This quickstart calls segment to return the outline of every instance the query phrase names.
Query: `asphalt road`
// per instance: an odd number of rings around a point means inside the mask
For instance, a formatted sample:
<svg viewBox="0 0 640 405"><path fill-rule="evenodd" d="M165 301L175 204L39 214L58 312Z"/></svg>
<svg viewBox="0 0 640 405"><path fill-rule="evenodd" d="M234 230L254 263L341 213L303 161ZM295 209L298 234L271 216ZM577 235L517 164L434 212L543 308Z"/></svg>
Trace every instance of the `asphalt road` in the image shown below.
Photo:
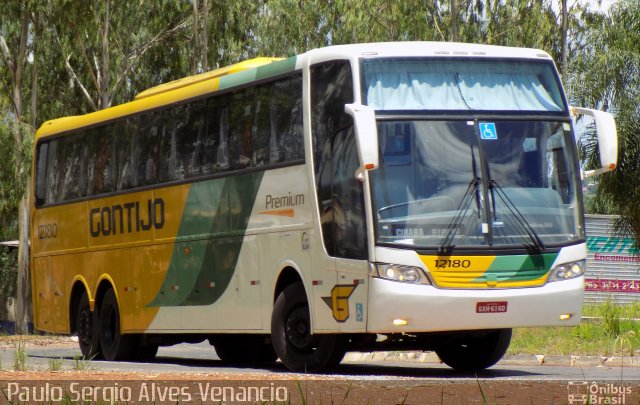
<svg viewBox="0 0 640 405"><path fill-rule="evenodd" d="M461 374L442 364L433 362L383 361L344 361L334 373L325 377L338 376L342 379L370 379L409 378L455 380L475 380L480 377L495 380L542 381L573 381L578 380L623 382L640 386L640 367L572 367L548 365L535 365L528 361L505 361L476 375ZM258 367L242 368L227 366L218 359L212 346L205 342L198 344L181 344L169 347L160 347L156 361L147 363L131 362L110 362L93 360L79 366L76 358L81 355L77 346L67 345L55 345L40 347L29 347L25 349L28 356L27 365L30 369L49 370L51 360L62 361L62 370L69 370L80 367L98 371L113 371L163 373L226 373L232 378L234 374L263 374L266 378L277 373L288 373L287 369L280 363ZM0 354L0 364L3 369L11 369L15 356L15 349L1 349Z"/></svg>
<svg viewBox="0 0 640 405"><path fill-rule="evenodd" d="M376 361L379 357L351 355L332 374L310 375L291 373L280 363L261 367L239 368L223 364L208 343L184 344L161 348L155 361L147 363L93 361L83 362L78 360L80 353L76 344L67 344L26 347L28 369L41 372L16 373L12 371L0 371L0 403L57 403L54 390L59 389L80 399L77 403L209 403L362 404L521 404L640 403L640 367L600 366L584 363L571 367L547 364L538 365L535 359L506 358L495 366L476 375L459 373L437 362L435 356L426 356L428 361ZM0 349L0 369L12 370L16 352L14 348ZM264 391L266 397L250 400L232 395L244 395L252 386ZM119 391L123 395L131 388L130 398L104 396ZM52 364L62 367L60 373L49 373ZM47 400L34 402L36 393ZM287 400L277 399L278 391Z"/></svg>

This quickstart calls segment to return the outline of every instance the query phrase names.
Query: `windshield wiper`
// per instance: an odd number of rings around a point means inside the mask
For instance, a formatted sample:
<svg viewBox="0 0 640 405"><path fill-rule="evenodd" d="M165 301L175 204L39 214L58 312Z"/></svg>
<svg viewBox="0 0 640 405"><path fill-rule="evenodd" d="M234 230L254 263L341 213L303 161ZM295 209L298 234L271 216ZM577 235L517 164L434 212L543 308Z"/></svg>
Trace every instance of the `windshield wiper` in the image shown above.
<svg viewBox="0 0 640 405"><path fill-rule="evenodd" d="M479 218L480 216L481 199L479 186L483 180L478 175L478 169L473 146L471 143L470 148L473 177L468 186L462 198L457 210L458 212L456 216L449 225L445 237L441 242L439 246L439 253L449 254L453 247L452 242L457 233L459 227L468 212L473 197L475 197Z"/></svg>
<svg viewBox="0 0 640 405"><path fill-rule="evenodd" d="M468 186L457 209L458 212L456 216L447 228L447 233L439 246L439 253L449 253L453 246L451 243L456 235L462 221L466 216L474 196L478 207L478 213L480 213L479 207L480 205L480 199L478 191L481 181L480 177L475 176L471 181Z"/></svg>
<svg viewBox="0 0 640 405"><path fill-rule="evenodd" d="M529 237L536 251L543 252L545 248L544 244L535 230L529 223L523 214L518 210L516 206L509 198L501 186L492 178L489 182L489 187L492 193L493 207L493 213L495 218L496 213L494 191L495 189L496 193L503 202L512 215L516 220L516 222Z"/></svg>

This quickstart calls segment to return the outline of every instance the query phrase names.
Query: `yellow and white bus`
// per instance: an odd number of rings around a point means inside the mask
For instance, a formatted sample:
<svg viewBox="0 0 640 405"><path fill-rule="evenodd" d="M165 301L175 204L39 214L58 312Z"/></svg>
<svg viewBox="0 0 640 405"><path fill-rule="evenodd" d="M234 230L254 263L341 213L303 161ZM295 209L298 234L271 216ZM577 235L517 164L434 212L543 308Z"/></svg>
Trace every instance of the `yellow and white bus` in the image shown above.
<svg viewBox="0 0 640 405"><path fill-rule="evenodd" d="M570 110L552 59L541 50L450 43L407 42L331 46L286 59L259 58L155 87L139 94L134 101L85 115L48 121L37 132L33 168L34 197L31 214L31 269L36 329L77 335L83 355L111 360L155 357L159 345L209 340L223 361L241 363L282 361L291 370L318 371L336 366L348 350L434 350L446 364L461 370L479 370L495 364L508 349L512 327L576 325L581 316L586 249L579 166ZM579 108L575 111L595 116L603 172L615 168L617 156L616 126L609 114Z"/></svg>

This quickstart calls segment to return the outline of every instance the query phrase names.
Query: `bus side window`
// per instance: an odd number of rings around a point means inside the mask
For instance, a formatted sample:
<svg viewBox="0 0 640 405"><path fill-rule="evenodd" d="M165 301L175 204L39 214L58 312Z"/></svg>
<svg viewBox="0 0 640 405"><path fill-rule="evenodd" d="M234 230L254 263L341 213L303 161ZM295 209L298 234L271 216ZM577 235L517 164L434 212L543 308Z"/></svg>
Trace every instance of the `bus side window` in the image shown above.
<svg viewBox="0 0 640 405"><path fill-rule="evenodd" d="M43 143L38 146L37 151L36 179L35 192L35 201L37 207L45 203L46 191L46 179L47 159L47 155L49 143Z"/></svg>
<svg viewBox="0 0 640 405"><path fill-rule="evenodd" d="M254 94L252 94L248 91L244 91L233 94L230 115L229 152L230 166L232 170L236 170L251 167L251 134L253 127L253 122L254 106L252 102Z"/></svg>
<svg viewBox="0 0 640 405"><path fill-rule="evenodd" d="M219 141L216 153L216 167L221 171L229 170L230 166L230 150L229 146L230 132L230 112L229 107L223 107L219 109Z"/></svg>
<svg viewBox="0 0 640 405"><path fill-rule="evenodd" d="M275 83L272 97L271 110L271 136L270 141L271 159L271 163L283 162L296 160L304 158L304 147L302 123L302 80L300 75L292 78L281 81Z"/></svg>
<svg viewBox="0 0 640 405"><path fill-rule="evenodd" d="M208 175L213 174L221 170L224 170L227 159L225 158L226 152L222 153L223 133L226 137L226 128L223 128L223 109L218 106L217 99L212 98L207 101L206 108L206 123L203 138L202 167L202 175Z"/></svg>
<svg viewBox="0 0 640 405"><path fill-rule="evenodd" d="M273 84L269 84L256 88L255 114L252 140L253 150L253 162L256 167L260 167L272 163L270 156L271 153L270 140L274 135L275 128L272 124L272 98L274 97Z"/></svg>
<svg viewBox="0 0 640 405"><path fill-rule="evenodd" d="M134 118L130 118L123 122L115 124L114 132L116 140L117 180L117 190L125 190L136 186L136 182L134 156L134 149L132 146L137 136L135 133L136 123L137 122Z"/></svg>
<svg viewBox="0 0 640 405"><path fill-rule="evenodd" d="M45 204L49 204L57 202L61 193L61 182L60 163L58 157L58 147L60 140L56 139L48 142L47 165L45 199Z"/></svg>
<svg viewBox="0 0 640 405"><path fill-rule="evenodd" d="M175 147L175 179L185 179L192 178L199 174L202 166L201 160L202 150L202 138L204 131L204 102L199 101L185 105L181 115L175 115L182 118L183 124L178 126L176 136L171 139L172 150Z"/></svg>
<svg viewBox="0 0 640 405"><path fill-rule="evenodd" d="M162 111L141 115L139 129L137 132L135 147L135 158L137 166L137 185L139 186L156 184L172 180L172 174L170 174L171 156L171 134L174 129L171 124L171 121L165 118L168 114Z"/></svg>
<svg viewBox="0 0 640 405"><path fill-rule="evenodd" d="M60 152L59 150L60 165L59 169L62 175L62 191L58 201L65 201L83 197L86 192L86 173L85 144L86 134L64 137L60 142Z"/></svg>
<svg viewBox="0 0 640 405"><path fill-rule="evenodd" d="M87 182L87 195L97 195L114 191L113 166L114 166L113 135L112 133L114 125L111 125L99 127L94 130L89 131L87 139L87 147L88 151L87 168L88 177Z"/></svg>

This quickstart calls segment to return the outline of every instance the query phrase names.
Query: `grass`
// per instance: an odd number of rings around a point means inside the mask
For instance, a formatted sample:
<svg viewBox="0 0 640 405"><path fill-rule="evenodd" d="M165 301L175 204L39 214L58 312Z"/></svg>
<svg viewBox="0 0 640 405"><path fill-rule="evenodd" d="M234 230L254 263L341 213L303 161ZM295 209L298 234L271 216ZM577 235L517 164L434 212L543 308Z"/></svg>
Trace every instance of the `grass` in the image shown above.
<svg viewBox="0 0 640 405"><path fill-rule="evenodd" d="M62 368L63 363L63 359L61 358L51 358L48 360L49 366L49 371L60 371Z"/></svg>
<svg viewBox="0 0 640 405"><path fill-rule="evenodd" d="M577 355L604 356L633 356L640 348L640 322L634 319L640 319L640 304L622 305L607 302L599 305L589 305L584 308L583 315L587 317L595 317L596 319L583 320L579 326L573 327L559 327L525 328L515 329L508 353L513 354Z"/></svg>
<svg viewBox="0 0 640 405"><path fill-rule="evenodd" d="M27 355L25 349L25 343L22 341L17 341L15 347L14 370L17 371L24 371L28 370L27 361Z"/></svg>
<svg viewBox="0 0 640 405"><path fill-rule="evenodd" d="M76 356L73 358L72 369L76 371L81 371L90 370L91 360L93 359L84 359L83 356Z"/></svg>

